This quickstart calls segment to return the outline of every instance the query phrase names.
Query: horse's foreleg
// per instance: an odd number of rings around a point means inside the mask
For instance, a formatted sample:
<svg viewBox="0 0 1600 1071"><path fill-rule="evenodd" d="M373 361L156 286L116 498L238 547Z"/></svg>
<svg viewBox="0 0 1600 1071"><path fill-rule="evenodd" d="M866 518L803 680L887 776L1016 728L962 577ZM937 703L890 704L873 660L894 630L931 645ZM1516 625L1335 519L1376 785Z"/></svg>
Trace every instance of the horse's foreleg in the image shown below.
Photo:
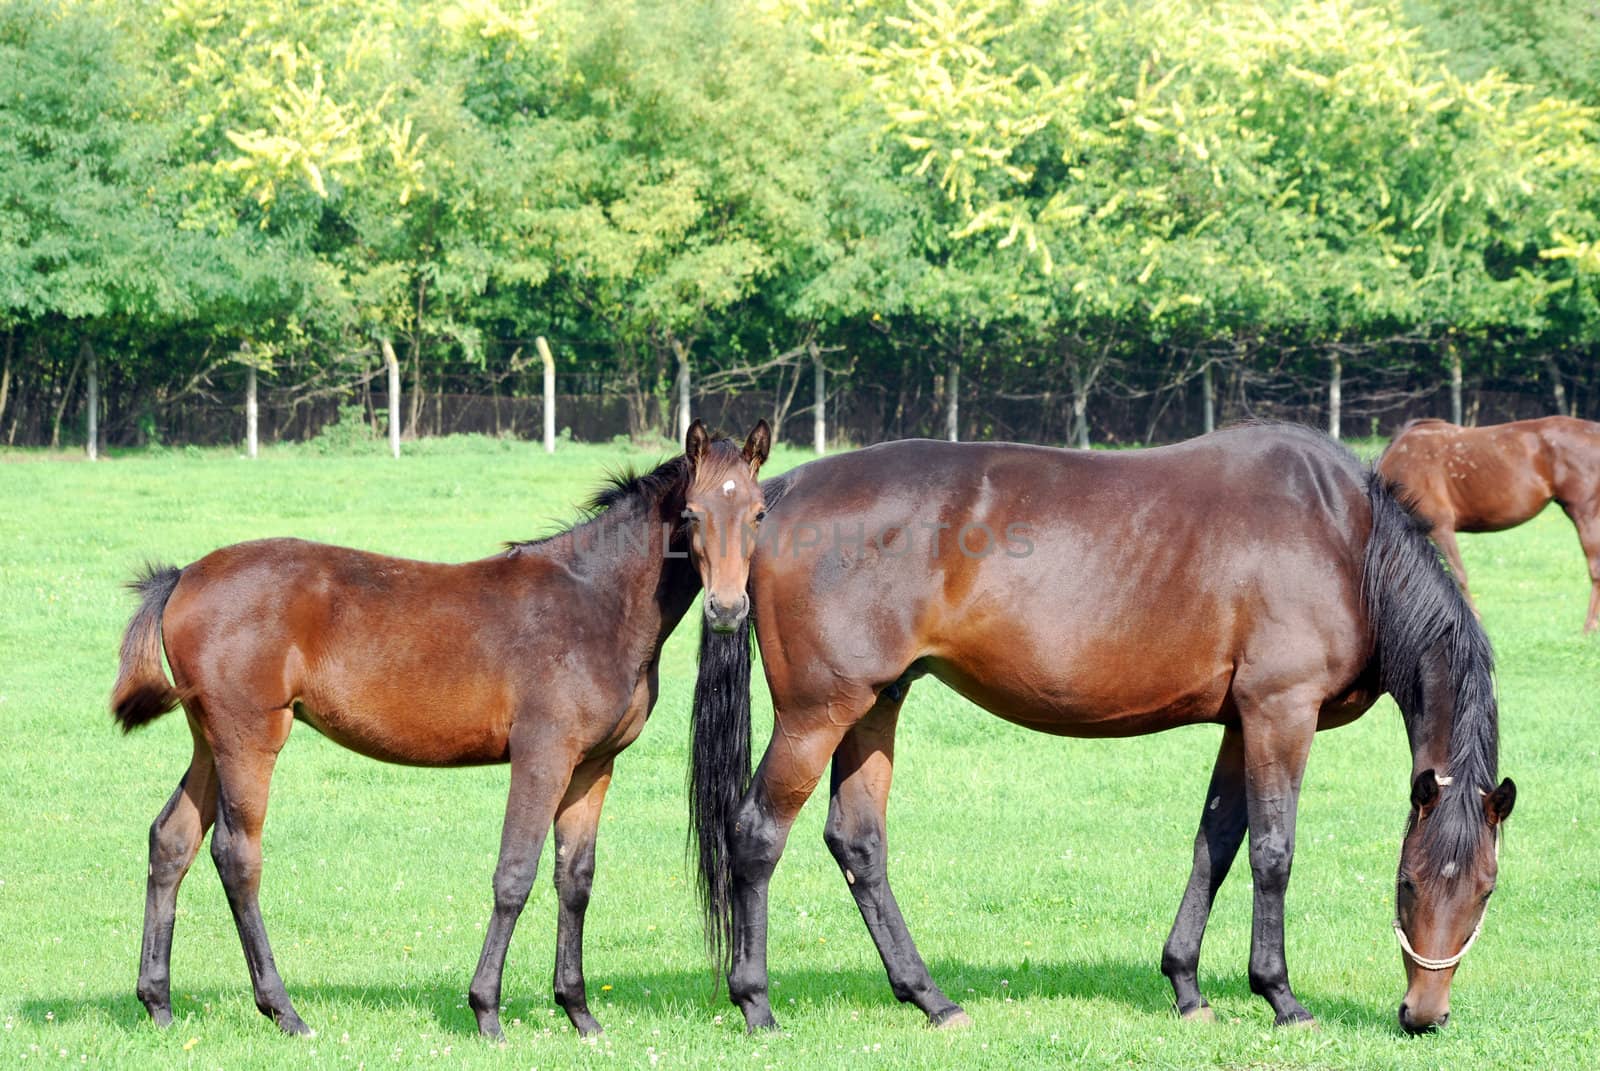
<svg viewBox="0 0 1600 1071"><path fill-rule="evenodd" d="M272 772L279 749L286 739L293 719L292 711L283 709L258 714L269 735L265 740L231 738L226 749L213 740L219 786L211 849L242 943L258 1009L288 1034L304 1035L312 1032L296 1013L276 967L257 900L262 868L261 839Z"/></svg>
<svg viewBox="0 0 1600 1071"><path fill-rule="evenodd" d="M1312 1021L1312 1016L1296 999L1290 987L1284 947L1284 902L1294 851L1296 811L1301 780L1316 723L1318 703L1280 694L1266 702L1240 700L1250 841L1249 856L1254 879L1254 895L1249 980L1252 991L1266 999L1273 1009L1278 1026Z"/></svg>
<svg viewBox="0 0 1600 1071"><path fill-rule="evenodd" d="M1210 1018L1209 1005L1198 988L1197 971L1202 941L1214 899L1235 858L1248 826L1248 812L1246 800L1243 738L1238 728L1226 728L1209 786L1194 847L1194 858L1190 878L1162 956L1161 969L1173 986L1177 1009L1184 1018Z"/></svg>
<svg viewBox="0 0 1600 1071"><path fill-rule="evenodd" d="M768 994L767 948L768 890L771 877L798 812L815 787L845 729L832 720L826 709L787 719L781 709L777 715L773 737L738 812L730 836L733 920L733 947L728 982L730 1000L743 1012L748 1030L776 1029Z"/></svg>
<svg viewBox="0 0 1600 1071"><path fill-rule="evenodd" d="M581 1036L597 1034L603 1029L588 1010L582 962L583 926L594 874L596 835L604 798L611 779L612 759L608 757L600 764L579 766L555 817L556 860L553 872L558 902L557 941L553 991L555 1000L566 1012Z"/></svg>
<svg viewBox="0 0 1600 1071"><path fill-rule="evenodd" d="M1461 558L1456 534L1453 528L1447 525L1440 525L1432 530L1430 534L1434 543L1445 557L1455 580L1461 592L1475 616L1480 616L1469 590L1466 570Z"/></svg>
<svg viewBox="0 0 1600 1071"><path fill-rule="evenodd" d="M571 780L573 766L565 752L546 741L520 737L515 727L512 734L511 780L498 862L493 881L494 905L480 958L469 991L469 1001L483 1037L503 1039L499 1016L502 976L506 952L518 918L535 880L540 853L555 812Z"/></svg>
<svg viewBox="0 0 1600 1071"><path fill-rule="evenodd" d="M167 1027L172 1021L170 998L170 962L176 900L181 883L216 815L216 775L211 752L202 735L195 731L193 757L188 770L150 828L147 894L137 994L157 1026Z"/></svg>
<svg viewBox="0 0 1600 1071"><path fill-rule="evenodd" d="M896 999L917 1005L935 1026L970 1023L964 1012L937 987L915 946L887 879L886 809L892 776L893 745L899 702L884 699L844 737L833 757L830 807L824 837L843 874L883 962Z"/></svg>

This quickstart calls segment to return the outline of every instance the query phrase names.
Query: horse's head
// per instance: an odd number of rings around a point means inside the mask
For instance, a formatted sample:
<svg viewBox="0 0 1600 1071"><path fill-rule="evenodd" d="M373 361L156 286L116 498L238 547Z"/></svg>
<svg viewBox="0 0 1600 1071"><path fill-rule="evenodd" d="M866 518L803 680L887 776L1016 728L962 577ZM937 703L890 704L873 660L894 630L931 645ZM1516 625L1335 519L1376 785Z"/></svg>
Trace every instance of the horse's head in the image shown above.
<svg viewBox="0 0 1600 1071"><path fill-rule="evenodd" d="M1430 768L1417 775L1412 790L1412 808L1402 848L1397 883L1395 927L1409 984L1398 1014L1401 1027L1413 1035L1443 1027L1449 1017L1449 994L1455 969L1479 933L1488 901L1497 881L1500 824L1510 815L1517 790L1509 778L1493 790L1440 777Z"/></svg>
<svg viewBox="0 0 1600 1071"><path fill-rule="evenodd" d="M742 451L725 439L714 440L698 419L690 427L685 440L685 453L691 472L685 495L685 510L691 529L691 555L705 591L704 610L707 623L716 631L731 632L742 623L750 608L746 591L750 557L755 547L752 535L763 514L763 498L757 475L770 450L771 433L764 419L750 432Z"/></svg>

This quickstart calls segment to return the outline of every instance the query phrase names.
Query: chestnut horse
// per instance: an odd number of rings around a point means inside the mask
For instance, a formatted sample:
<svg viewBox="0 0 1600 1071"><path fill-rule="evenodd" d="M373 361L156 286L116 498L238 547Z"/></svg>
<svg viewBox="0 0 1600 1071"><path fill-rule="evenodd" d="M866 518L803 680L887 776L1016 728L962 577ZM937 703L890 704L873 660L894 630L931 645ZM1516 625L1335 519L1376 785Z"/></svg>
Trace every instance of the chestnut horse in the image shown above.
<svg viewBox="0 0 1600 1071"><path fill-rule="evenodd" d="M289 1034L307 1034L276 969L258 905L262 830L274 762L297 718L346 748L386 761L427 767L511 763L509 797L493 885L494 905L469 997L481 1034L498 1038L502 967L514 926L530 892L544 838L554 823L558 906L554 996L581 1034L601 1029L587 1008L581 956L582 928L593 875L597 825L615 757L639 735L656 699L660 648L703 586L707 622L730 630L745 618L748 554L712 548L683 524L686 510L724 525L746 523L762 505L755 476L769 449L769 430L759 423L742 449L693 423L684 453L645 475L622 474L592 501L587 522L537 542L508 544L504 554L465 564L430 564L285 538L225 547L182 569L153 567L134 585L143 599L126 632L111 706L125 732L183 704L193 738L193 759L153 826L138 994L158 1026L171 1023L169 966L177 889L213 822L211 849L243 945L257 1006ZM163 645L173 682L162 671Z"/></svg>
<svg viewBox="0 0 1600 1071"><path fill-rule="evenodd" d="M1200 722L1221 725L1221 743L1195 842L1192 872L1161 961L1184 1017L1211 1017L1196 978L1201 942L1213 899L1248 829L1255 898L1248 980L1282 1024L1311 1019L1290 988L1284 949L1284 900L1294 849L1296 806L1313 733L1354 720L1386 690L1399 702L1412 752L1410 823L1400 848L1396 924L1409 986L1398 1019L1411 1032L1445 1022L1453 969L1476 931L1497 875L1497 828L1513 809L1514 784L1496 781L1498 729L1490 644L1417 523L1386 484L1322 434L1288 426L1250 426L1159 449L1095 453L1018 445L902 441L814 461L764 483L767 512L750 565L752 616L775 711L774 735L752 779L749 764L748 636L703 632L692 785L708 938L749 1029L773 1027L766 962L768 884L797 813L833 761L825 837L885 965L895 997L916 1004L936 1026L968 1019L938 987L919 955L888 883L885 817L897 720L911 683L930 674L997 716L1046 733L1090 737L1137 735Z"/></svg>
<svg viewBox="0 0 1600 1071"><path fill-rule="evenodd" d="M1432 418L1412 421L1405 425L1381 456L1377 467L1385 477L1405 487L1417 513L1427 521L1436 544L1445 555L1463 592L1467 594L1467 578L1455 537L1456 532L1495 532L1515 527L1533 518L1552 500L1558 502L1576 528L1591 578L1591 594L1584 630L1590 633L1600 624L1600 424L1562 416L1556 416L1470 429Z"/></svg>

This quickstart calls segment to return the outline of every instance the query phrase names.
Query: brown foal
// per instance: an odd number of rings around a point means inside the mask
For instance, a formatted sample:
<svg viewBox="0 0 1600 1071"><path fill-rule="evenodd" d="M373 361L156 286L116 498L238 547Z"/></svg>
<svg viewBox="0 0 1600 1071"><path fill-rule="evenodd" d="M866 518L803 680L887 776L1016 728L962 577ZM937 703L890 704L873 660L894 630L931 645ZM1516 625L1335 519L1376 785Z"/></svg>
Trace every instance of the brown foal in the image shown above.
<svg viewBox="0 0 1600 1071"><path fill-rule="evenodd" d="M751 1029L774 1027L766 962L769 882L797 813L832 764L825 837L885 965L895 997L917 1005L936 1026L967 1019L931 979L889 886L886 817L898 717L913 681L930 674L997 716L1045 733L1096 738L1143 734L1198 722L1219 725L1222 739L1196 836L1191 875L1160 962L1183 1016L1210 1016L1196 978L1201 943L1214 898L1248 831L1254 908L1248 980L1282 1024L1311 1019L1290 988L1284 949L1284 902L1294 850L1297 802L1314 733L1358 718L1385 690L1395 696L1409 731L1412 803L1397 876L1397 925L1409 982L1398 1020L1413 1033L1445 1022L1455 962L1477 928L1498 871L1494 843L1515 798L1511 781L1496 783L1498 729L1488 641L1415 520L1384 483L1328 438L1301 428L1255 425L1156 450L1094 453L1005 444L892 443L814 461L764 483L767 513L750 566L752 617L774 706L774 734L752 778L749 763L749 646L746 637L703 633L692 786L710 942L725 953L729 993Z"/></svg>
<svg viewBox="0 0 1600 1071"><path fill-rule="evenodd" d="M751 523L763 501L756 479L771 439L762 421L740 449L694 422L683 453L645 475L621 475L591 503L589 519L569 530L477 562L437 565L283 538L227 546L184 568L151 568L135 586L143 597L125 637L111 707L126 732L182 704L193 738L192 763L150 829L150 859L138 995L158 1025L171 1023L170 956L177 891L206 834L241 938L258 1008L289 1034L307 1034L275 966L258 904L262 832L273 765L297 719L351 750L385 761L423 766L511 763L509 796L493 886L494 906L469 996L481 1034L498 1038L502 968L514 926L529 894L546 833L554 823L558 904L554 997L582 1034L601 1029L587 1008L581 956L582 928L593 875L597 827L615 756L638 736L657 696L660 647L703 587L707 625L733 629L746 616L747 549L705 534Z"/></svg>
<svg viewBox="0 0 1600 1071"><path fill-rule="evenodd" d="M1591 579L1591 593L1584 629L1588 633L1600 625L1600 423L1557 416L1468 429L1435 418L1409 422L1387 447L1378 464L1379 472L1406 489L1416 511L1428 522L1433 540L1445 555L1463 592L1467 594L1467 577L1455 536L1456 532L1497 532L1517 526L1538 515L1551 500L1558 502L1576 528Z"/></svg>

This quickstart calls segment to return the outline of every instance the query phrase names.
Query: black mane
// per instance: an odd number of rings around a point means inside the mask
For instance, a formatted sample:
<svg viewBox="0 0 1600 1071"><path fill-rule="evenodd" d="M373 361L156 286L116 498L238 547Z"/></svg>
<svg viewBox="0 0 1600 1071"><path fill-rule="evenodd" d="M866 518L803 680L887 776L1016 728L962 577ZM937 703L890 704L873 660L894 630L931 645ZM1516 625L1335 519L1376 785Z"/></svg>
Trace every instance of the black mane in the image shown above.
<svg viewBox="0 0 1600 1071"><path fill-rule="evenodd" d="M617 506L636 500L651 504L659 503L687 482L691 470L687 459L680 455L657 464L655 468L641 472L628 465L607 473L603 484L579 510L579 519L555 532L529 540L509 541L504 544L506 555L512 556L546 543L590 522Z"/></svg>
<svg viewBox="0 0 1600 1071"><path fill-rule="evenodd" d="M657 508L671 496L687 487L692 471L686 456L680 455L661 462L652 469L641 472L628 465L607 473L603 484L579 510L578 519L558 531L529 540L509 541L504 544L506 555L511 556L546 543L595 520L609 511L630 503L644 504L648 508ZM699 464L724 466L743 461L738 445L726 437L716 437L708 444Z"/></svg>
<svg viewBox="0 0 1600 1071"><path fill-rule="evenodd" d="M1364 585L1366 603L1379 640L1379 670L1382 687L1397 700L1414 750L1429 717L1427 686L1442 661L1451 719L1448 770L1435 770L1436 776L1452 778L1422 829L1424 867L1444 874L1466 873L1480 845L1486 818L1480 793L1495 789L1498 758L1498 715L1493 678L1493 654L1487 637L1427 536L1428 529L1401 488L1373 472L1369 476L1374 522ZM1390 552L1373 556L1372 549L1384 547ZM1432 697L1435 710L1440 707L1438 695Z"/></svg>

